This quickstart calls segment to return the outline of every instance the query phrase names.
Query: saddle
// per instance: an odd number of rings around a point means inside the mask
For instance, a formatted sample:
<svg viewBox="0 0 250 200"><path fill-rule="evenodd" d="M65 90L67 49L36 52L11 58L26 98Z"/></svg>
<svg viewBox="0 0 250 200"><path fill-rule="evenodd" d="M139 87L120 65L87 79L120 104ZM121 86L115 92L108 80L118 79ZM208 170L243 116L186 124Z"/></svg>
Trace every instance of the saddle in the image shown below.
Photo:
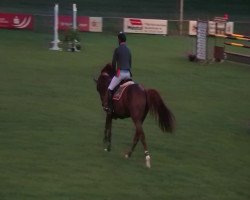
<svg viewBox="0 0 250 200"><path fill-rule="evenodd" d="M123 93L126 88L130 85L135 84L132 79L125 79L127 80L122 80L121 82L114 90L113 100L119 101L122 96Z"/></svg>

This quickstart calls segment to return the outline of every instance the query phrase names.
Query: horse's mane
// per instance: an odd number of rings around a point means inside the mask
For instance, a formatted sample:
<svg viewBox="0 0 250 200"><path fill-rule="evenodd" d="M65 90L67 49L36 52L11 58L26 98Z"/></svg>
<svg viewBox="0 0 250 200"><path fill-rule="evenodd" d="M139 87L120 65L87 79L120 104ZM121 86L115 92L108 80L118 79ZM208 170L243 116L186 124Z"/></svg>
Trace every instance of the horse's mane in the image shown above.
<svg viewBox="0 0 250 200"><path fill-rule="evenodd" d="M106 73L110 76L113 77L116 73L116 69L112 67L113 66L109 63L107 64L106 65L101 71L101 73Z"/></svg>

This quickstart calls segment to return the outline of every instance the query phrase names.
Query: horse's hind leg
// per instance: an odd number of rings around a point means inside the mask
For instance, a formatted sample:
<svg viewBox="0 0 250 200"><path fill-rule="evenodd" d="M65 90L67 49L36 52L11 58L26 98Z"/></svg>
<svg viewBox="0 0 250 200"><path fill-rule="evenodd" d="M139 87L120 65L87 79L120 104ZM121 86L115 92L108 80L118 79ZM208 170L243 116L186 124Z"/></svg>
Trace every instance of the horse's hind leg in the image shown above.
<svg viewBox="0 0 250 200"><path fill-rule="evenodd" d="M103 149L106 151L111 151L111 142L112 134L111 130L112 126L112 116L108 114L107 113L106 120L104 133L104 137L103 141L105 146L107 146Z"/></svg>
<svg viewBox="0 0 250 200"><path fill-rule="evenodd" d="M143 145L144 149L144 153L145 157L146 167L151 168L151 159L147 146L144 132L142 131L140 138L141 141Z"/></svg>

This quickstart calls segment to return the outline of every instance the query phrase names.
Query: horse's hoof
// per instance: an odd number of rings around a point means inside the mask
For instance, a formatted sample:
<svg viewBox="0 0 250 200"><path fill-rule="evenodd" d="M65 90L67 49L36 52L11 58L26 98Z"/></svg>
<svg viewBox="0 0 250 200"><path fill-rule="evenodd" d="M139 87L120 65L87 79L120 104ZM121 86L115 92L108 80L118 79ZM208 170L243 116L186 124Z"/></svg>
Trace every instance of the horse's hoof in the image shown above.
<svg viewBox="0 0 250 200"><path fill-rule="evenodd" d="M109 148L104 148L104 151L109 152L112 150Z"/></svg>
<svg viewBox="0 0 250 200"><path fill-rule="evenodd" d="M130 158L132 154L133 153L129 151L129 152L126 153L125 156L126 159Z"/></svg>

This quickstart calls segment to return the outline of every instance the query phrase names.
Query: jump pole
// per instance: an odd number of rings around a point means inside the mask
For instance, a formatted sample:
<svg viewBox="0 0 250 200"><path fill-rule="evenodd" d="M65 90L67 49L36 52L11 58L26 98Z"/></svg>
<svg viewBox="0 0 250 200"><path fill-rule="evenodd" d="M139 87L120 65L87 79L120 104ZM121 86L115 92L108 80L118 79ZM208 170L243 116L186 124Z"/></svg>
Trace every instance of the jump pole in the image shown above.
<svg viewBox="0 0 250 200"><path fill-rule="evenodd" d="M50 50L54 50L61 51L61 48L58 47L58 45L60 41L58 35L58 23L59 19L58 21L59 9L59 5L57 4L55 4L54 9L54 39L51 43L54 45L50 48Z"/></svg>
<svg viewBox="0 0 250 200"><path fill-rule="evenodd" d="M77 30L77 9L76 4L73 4L73 30Z"/></svg>
<svg viewBox="0 0 250 200"><path fill-rule="evenodd" d="M77 7L75 3L73 5L73 17L72 28L74 32L76 32L78 28L77 21ZM79 40L78 42L76 38L75 38L72 44L73 45L71 51L77 52L81 50L77 47L77 44L79 44Z"/></svg>

